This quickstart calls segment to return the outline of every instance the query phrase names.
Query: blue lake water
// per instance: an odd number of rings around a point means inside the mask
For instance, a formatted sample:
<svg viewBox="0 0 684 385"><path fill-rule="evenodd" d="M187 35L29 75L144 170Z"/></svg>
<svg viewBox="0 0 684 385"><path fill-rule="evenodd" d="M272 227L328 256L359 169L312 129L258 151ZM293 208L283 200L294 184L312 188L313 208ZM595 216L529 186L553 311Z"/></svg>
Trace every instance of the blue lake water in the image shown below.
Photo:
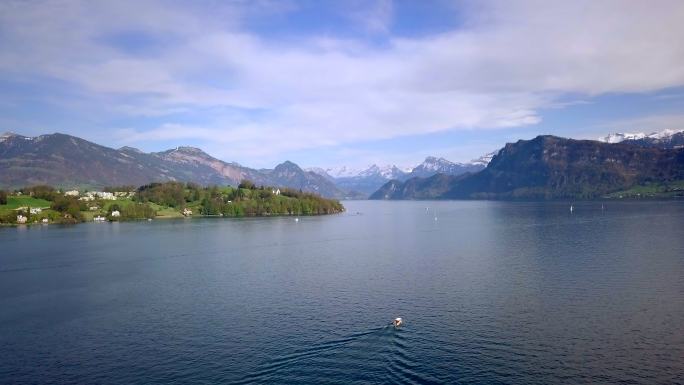
<svg viewBox="0 0 684 385"><path fill-rule="evenodd" d="M519 383L532 384L569 383L684 383L684 202L619 202L575 204L571 214L567 203L450 202L387 202L351 201L345 214L324 217L280 218L169 220L0 229L0 383L103 383L126 384L177 383L410 383ZM397 330L387 324L396 316L404 317L405 325Z"/></svg>

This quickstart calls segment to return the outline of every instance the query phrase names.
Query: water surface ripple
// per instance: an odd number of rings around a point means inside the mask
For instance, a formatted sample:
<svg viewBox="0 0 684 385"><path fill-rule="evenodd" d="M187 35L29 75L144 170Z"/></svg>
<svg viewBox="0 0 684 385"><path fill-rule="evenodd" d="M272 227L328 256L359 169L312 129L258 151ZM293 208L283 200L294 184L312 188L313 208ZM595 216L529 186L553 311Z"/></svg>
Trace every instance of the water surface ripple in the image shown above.
<svg viewBox="0 0 684 385"><path fill-rule="evenodd" d="M356 202L346 202L346 214L322 217L237 219L204 219L9 228L0 229L0 383L20 384L65 383L150 384L172 383L365 384L550 384L605 383L660 384L684 383L684 202L622 202L576 203L572 214L567 203L449 202ZM404 317L406 325L397 329L388 324L396 316Z"/></svg>

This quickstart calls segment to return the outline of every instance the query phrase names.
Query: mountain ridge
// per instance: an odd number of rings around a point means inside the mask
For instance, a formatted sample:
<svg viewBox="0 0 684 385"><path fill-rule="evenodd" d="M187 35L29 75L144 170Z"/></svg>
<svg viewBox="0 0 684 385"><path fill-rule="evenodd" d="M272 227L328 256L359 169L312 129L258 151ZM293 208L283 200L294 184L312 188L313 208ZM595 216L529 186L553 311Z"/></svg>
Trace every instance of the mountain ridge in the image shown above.
<svg viewBox="0 0 684 385"><path fill-rule="evenodd" d="M439 179L414 178L405 182L391 181L371 195L372 199L590 199L645 183L657 183L684 179L684 149L665 149L654 147L644 147L628 143L605 143L596 141L568 139L549 135L541 135L529 140L520 140L515 143L507 143L492 159L488 166L480 172L455 177L449 176Z"/></svg>
<svg viewBox="0 0 684 385"><path fill-rule="evenodd" d="M220 160L195 147L183 146L159 152L146 153L132 147L110 148L70 135L57 133L28 137L13 133L5 133L0 136L0 187L14 188L38 184L47 184L66 187L86 186L100 188L109 185L143 185L151 182L174 181L191 182L203 185L237 185L242 179L249 179L258 184L282 186L320 194L327 197L341 198L348 195L324 178L312 173L307 173L297 166L290 178L277 177L268 170L257 170Z"/></svg>

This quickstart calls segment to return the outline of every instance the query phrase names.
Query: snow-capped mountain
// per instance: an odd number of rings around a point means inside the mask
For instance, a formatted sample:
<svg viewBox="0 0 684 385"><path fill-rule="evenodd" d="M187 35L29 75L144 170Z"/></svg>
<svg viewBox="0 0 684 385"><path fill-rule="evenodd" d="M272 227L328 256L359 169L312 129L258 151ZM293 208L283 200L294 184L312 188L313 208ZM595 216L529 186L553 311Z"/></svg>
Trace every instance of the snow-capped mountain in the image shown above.
<svg viewBox="0 0 684 385"><path fill-rule="evenodd" d="M380 166L373 164L363 171L359 172L357 176L362 177L375 177L379 176L388 180L393 179L397 179L402 177L406 174L401 169L394 165L390 165Z"/></svg>
<svg viewBox="0 0 684 385"><path fill-rule="evenodd" d="M634 133L612 133L606 136L598 138L599 141L607 143L619 143L628 140L638 140L645 139L662 140L667 139L678 133L683 132L684 130L666 129L658 132L654 132L647 134L642 132Z"/></svg>
<svg viewBox="0 0 684 385"><path fill-rule="evenodd" d="M346 167L339 167L334 174L327 173L332 176L342 175L338 177L334 177L334 181L339 188L348 191L358 192L363 195L368 196L389 180L402 178L407 174L401 169L394 165L379 166L374 164L360 171L351 171L354 170Z"/></svg>
<svg viewBox="0 0 684 385"><path fill-rule="evenodd" d="M334 177L328 173L326 169L319 167L310 167L303 169L307 172L312 172L319 175L324 177L325 178L330 181L334 181Z"/></svg>
<svg viewBox="0 0 684 385"><path fill-rule="evenodd" d="M334 178L354 177L360 175L358 174L364 170L362 169L353 168L345 166L338 167L332 167L324 169L314 167L311 171L317 172L313 169L320 169L324 171L328 175Z"/></svg>
<svg viewBox="0 0 684 385"><path fill-rule="evenodd" d="M615 133L599 138L599 141L607 143L621 143L623 142L638 145L644 147L677 148L684 146L684 129L677 130L673 129L667 129L660 131L647 134L643 133Z"/></svg>
<svg viewBox="0 0 684 385"><path fill-rule="evenodd" d="M406 179L414 177L429 177L438 173L449 175L459 175L468 172L477 172L484 168L485 166L479 164L467 163L454 163L443 158L439 158L431 156L428 156L423 162L414 168L411 173L408 174Z"/></svg>
<svg viewBox="0 0 684 385"><path fill-rule="evenodd" d="M469 163L473 165L479 165L485 167L489 164L494 156L498 154L500 150L496 150L496 151L491 152L484 155L476 159L470 161Z"/></svg>
<svg viewBox="0 0 684 385"><path fill-rule="evenodd" d="M408 168L401 168L395 165L387 165L381 166L374 164L364 169L359 170L345 166L330 168L311 167L306 170L328 178L333 181L341 190L358 192L368 195L372 194L381 186L391 180L399 180L404 181L416 177L429 177L439 173L449 175L459 175L469 172L473 173L484 169L494 153L485 155L475 161L464 163L455 163L443 158L429 156L417 166Z"/></svg>
<svg viewBox="0 0 684 385"><path fill-rule="evenodd" d="M647 136L645 133L612 133L603 137L598 137L598 141L606 143L619 143L626 140L636 140L641 139Z"/></svg>

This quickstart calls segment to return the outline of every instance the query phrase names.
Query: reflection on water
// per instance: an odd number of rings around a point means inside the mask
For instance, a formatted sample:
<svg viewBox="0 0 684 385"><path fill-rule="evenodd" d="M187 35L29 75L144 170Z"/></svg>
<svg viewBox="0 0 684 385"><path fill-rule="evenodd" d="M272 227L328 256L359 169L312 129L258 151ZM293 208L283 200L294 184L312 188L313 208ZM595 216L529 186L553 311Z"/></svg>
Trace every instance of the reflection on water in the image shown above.
<svg viewBox="0 0 684 385"><path fill-rule="evenodd" d="M567 203L448 202L358 202L346 202L348 213L336 216L291 218L181 220L0 229L0 378L22 383L70 382L143 383L194 382L266 383L571 383L588 382L675 383L684 381L684 208L683 202L631 202L575 203L572 214ZM406 326L396 329L388 324L394 317L403 316Z"/></svg>

